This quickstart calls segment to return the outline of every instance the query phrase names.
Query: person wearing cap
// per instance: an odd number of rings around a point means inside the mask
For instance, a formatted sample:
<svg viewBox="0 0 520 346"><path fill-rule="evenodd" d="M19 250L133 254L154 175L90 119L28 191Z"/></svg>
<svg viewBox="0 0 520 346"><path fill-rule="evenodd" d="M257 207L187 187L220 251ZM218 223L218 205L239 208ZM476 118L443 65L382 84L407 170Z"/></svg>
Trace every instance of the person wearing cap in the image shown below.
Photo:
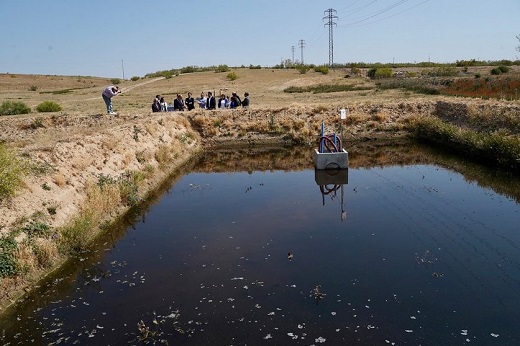
<svg viewBox="0 0 520 346"><path fill-rule="evenodd" d="M121 92L117 86L108 86L103 90L102 95L102 96L107 108L107 113L111 115L117 115L117 113L113 112L112 107L112 97L120 93L122 93Z"/></svg>

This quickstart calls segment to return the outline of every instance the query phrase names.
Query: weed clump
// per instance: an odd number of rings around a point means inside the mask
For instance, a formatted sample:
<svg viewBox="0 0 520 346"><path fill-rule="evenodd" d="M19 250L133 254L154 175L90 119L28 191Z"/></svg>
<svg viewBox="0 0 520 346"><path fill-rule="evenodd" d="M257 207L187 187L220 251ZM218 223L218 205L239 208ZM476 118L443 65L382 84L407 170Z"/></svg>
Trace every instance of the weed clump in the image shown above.
<svg viewBox="0 0 520 346"><path fill-rule="evenodd" d="M226 77L228 80L233 81L237 79L238 77L236 73L235 72L231 72L229 73L228 73Z"/></svg>
<svg viewBox="0 0 520 346"><path fill-rule="evenodd" d="M12 196L18 188L22 186L24 177L28 172L28 165L17 157L15 153L4 145L0 143L0 200Z"/></svg>
<svg viewBox="0 0 520 346"><path fill-rule="evenodd" d="M62 106L57 103L53 101L45 101L41 103L36 107L36 108L38 112L57 112L62 110Z"/></svg>
<svg viewBox="0 0 520 346"><path fill-rule="evenodd" d="M0 115L12 115L23 114L27 114L31 112L31 109L26 105L22 102L21 102L4 101L0 107Z"/></svg>
<svg viewBox="0 0 520 346"><path fill-rule="evenodd" d="M3 278L14 275L17 273L19 267L15 256L17 249L17 244L13 237L0 237L0 278Z"/></svg>

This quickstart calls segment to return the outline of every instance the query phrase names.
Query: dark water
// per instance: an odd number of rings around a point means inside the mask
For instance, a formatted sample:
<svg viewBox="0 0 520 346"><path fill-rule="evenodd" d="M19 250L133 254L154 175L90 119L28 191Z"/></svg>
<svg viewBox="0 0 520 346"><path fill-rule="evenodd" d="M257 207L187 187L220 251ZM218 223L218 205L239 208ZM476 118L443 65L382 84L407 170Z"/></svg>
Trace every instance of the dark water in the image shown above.
<svg viewBox="0 0 520 346"><path fill-rule="evenodd" d="M311 158L296 151L239 154L235 152L209 154L159 198L151 202L131 227L124 227L104 237L97 247L42 284L40 291L28 297L0 325L2 344L65 344L114 345L161 342L186 345L326 344L401 345L520 345L520 247L518 189L515 179L450 157L412 146L384 148L354 148L351 152L351 167L348 172L348 184L317 185Z"/></svg>

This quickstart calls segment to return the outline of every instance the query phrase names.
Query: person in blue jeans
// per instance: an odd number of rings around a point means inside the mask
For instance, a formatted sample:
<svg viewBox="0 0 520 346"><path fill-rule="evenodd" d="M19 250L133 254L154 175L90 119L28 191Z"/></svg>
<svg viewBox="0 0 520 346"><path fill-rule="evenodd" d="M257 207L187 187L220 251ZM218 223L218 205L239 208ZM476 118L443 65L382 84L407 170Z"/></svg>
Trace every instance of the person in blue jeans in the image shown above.
<svg viewBox="0 0 520 346"><path fill-rule="evenodd" d="M117 86L107 86L102 93L102 96L106 105L107 109L107 113L111 115L117 115L117 113L113 112L112 107L112 97L120 93L122 93L121 92Z"/></svg>

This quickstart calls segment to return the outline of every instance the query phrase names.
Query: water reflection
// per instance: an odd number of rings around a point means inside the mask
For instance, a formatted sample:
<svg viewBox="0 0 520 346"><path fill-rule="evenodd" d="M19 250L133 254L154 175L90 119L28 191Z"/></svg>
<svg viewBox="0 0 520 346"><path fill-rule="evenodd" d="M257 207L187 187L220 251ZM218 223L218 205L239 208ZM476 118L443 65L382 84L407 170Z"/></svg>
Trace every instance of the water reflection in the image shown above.
<svg viewBox="0 0 520 346"><path fill-rule="evenodd" d="M344 185L348 183L348 169L339 169L335 170L315 170L315 181L318 186L322 196L322 205L325 206L326 197L332 201L338 200L340 205L341 211L341 221L345 221L347 217L347 214L344 208Z"/></svg>
<svg viewBox="0 0 520 346"><path fill-rule="evenodd" d="M350 167L345 177L319 177L314 172L312 151L300 148L282 148L274 151L234 150L206 153L187 175L177 177L137 213L129 215L130 227L123 224L99 239L97 245L41 284L41 290L30 295L0 323L2 344L47 344L51 343L114 344L162 342L190 345L217 344L299 343L306 344L417 344L428 345L473 343L490 345L517 344L520 303L515 296L520 287L520 238L517 228L520 213L515 183L496 172L486 171L455 157L414 146L362 144L349 146Z"/></svg>

